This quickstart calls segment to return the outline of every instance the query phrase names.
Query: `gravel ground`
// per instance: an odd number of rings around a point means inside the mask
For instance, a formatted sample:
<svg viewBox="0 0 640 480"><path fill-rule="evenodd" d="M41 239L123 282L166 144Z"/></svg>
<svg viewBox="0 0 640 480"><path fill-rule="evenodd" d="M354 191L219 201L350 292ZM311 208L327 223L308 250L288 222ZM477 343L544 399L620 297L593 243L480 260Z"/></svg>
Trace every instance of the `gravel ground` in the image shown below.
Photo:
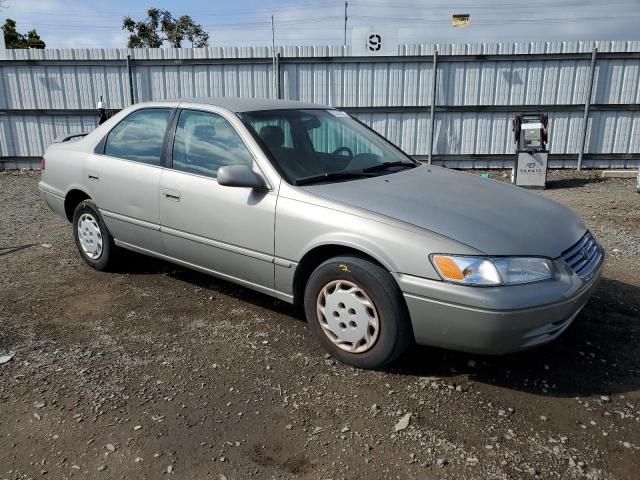
<svg viewBox="0 0 640 480"><path fill-rule="evenodd" d="M12 351L14 359L0 365L0 479L47 478L176 478L193 479L300 478L309 479L552 478L637 479L640 471L640 199L631 180L599 179L594 173L552 172L545 194L572 207L585 218L608 252L605 276L596 295L569 330L555 343L529 352L498 357L485 357L416 346L393 366L382 371L360 371L333 361L317 348L300 313L282 302L166 263L130 254L120 272L107 274L90 270L75 251L69 224L54 215L36 196L36 173L0 173L0 356ZM491 172L492 176L503 180L503 172Z"/></svg>

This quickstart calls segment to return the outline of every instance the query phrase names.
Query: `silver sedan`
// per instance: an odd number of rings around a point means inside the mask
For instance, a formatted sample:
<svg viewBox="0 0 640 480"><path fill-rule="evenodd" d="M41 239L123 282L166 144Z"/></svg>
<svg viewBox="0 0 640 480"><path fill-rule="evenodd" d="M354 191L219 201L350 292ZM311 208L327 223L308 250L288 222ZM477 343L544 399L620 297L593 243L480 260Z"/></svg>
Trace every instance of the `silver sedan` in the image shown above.
<svg viewBox="0 0 640 480"><path fill-rule="evenodd" d="M405 351L410 342L481 353L499 354L537 346L557 338L573 321L594 292L602 270L604 252L581 219L570 210L542 196L503 183L416 162L378 134L345 113L329 107L293 102L227 98L223 99L143 103L127 108L88 134L64 138L49 147L44 156L39 191L49 206L72 223L75 242L84 261L100 271L112 267L121 248L160 258L257 290L291 303L303 305L310 328L323 348L342 361L363 368L375 368L390 362Z"/></svg>

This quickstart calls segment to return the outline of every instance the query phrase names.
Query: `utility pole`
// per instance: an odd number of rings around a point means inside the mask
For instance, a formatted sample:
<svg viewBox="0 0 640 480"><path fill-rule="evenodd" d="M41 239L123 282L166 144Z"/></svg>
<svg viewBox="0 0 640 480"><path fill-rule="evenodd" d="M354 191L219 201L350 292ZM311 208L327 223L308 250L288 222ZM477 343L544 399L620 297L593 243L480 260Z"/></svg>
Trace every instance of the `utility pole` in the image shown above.
<svg viewBox="0 0 640 480"><path fill-rule="evenodd" d="M271 15L271 21L272 39L272 46L275 47L275 36L274 21L274 17L275 16Z"/></svg>
<svg viewBox="0 0 640 480"><path fill-rule="evenodd" d="M347 25L348 17L347 12L348 6L348 2L345 1L344 12L344 45L346 48L347 42Z"/></svg>

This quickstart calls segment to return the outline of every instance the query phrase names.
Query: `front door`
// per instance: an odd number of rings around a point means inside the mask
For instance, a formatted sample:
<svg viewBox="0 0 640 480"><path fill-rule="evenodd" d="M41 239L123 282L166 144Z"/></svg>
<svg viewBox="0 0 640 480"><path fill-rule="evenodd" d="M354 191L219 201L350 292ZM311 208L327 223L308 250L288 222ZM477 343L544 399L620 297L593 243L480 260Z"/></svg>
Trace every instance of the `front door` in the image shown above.
<svg viewBox="0 0 640 480"><path fill-rule="evenodd" d="M111 130L100 147L101 152L92 154L87 163L87 175L92 197L96 203L109 230L117 241L155 252L162 253L162 245L160 236L159 189L162 167L161 156L165 135L174 108L144 108L135 111L126 117Z"/></svg>
<svg viewBox="0 0 640 480"><path fill-rule="evenodd" d="M161 231L166 255L206 270L219 276L266 289L272 289L274 281L274 220L277 195L271 191L258 191L248 188L222 186L217 183L216 176L218 168L225 165L245 164L253 167L258 171L254 158L233 126L222 116L215 113L184 109L180 112L173 142L171 167L162 172L160 190L161 194L160 209Z"/></svg>

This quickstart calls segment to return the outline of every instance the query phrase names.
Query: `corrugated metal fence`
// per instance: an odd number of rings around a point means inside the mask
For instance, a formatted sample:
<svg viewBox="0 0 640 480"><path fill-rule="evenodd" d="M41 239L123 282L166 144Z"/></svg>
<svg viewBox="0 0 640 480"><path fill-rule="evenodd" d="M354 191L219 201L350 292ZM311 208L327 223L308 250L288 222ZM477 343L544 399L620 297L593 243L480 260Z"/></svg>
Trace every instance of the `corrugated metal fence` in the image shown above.
<svg viewBox="0 0 640 480"><path fill-rule="evenodd" d="M502 167L512 162L513 144L510 123L515 113L541 111L550 115L551 136L549 143L552 167L576 166L582 138L585 134L584 167L631 167L640 164L640 42L552 42L508 44L416 45L399 47L398 57L350 57L350 47L280 47L274 63L270 47L187 49L131 49L6 50L0 64L0 159L6 167L27 166L38 160L47 145L60 135L89 130L97 123L96 102L101 95L110 109L120 109L135 101L214 96L271 97L330 104L354 114L409 153L424 160L432 152L434 162L457 167ZM587 124L583 132L583 116L592 77L593 85ZM594 71L591 76L592 49L597 48ZM434 104L433 139L431 143L431 109ZM436 69L436 89L433 93L434 65Z"/></svg>

